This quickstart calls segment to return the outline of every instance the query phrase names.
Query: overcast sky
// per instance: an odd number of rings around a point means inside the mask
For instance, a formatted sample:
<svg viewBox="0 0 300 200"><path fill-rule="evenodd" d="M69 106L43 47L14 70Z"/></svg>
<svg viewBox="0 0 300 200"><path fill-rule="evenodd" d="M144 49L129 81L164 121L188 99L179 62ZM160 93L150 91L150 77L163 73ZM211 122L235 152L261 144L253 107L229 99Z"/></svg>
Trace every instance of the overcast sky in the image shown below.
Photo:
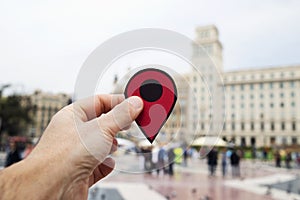
<svg viewBox="0 0 300 200"><path fill-rule="evenodd" d="M236 0L217 1L209 0L189 0L185 1L167 0L158 0L144 1L140 0L110 1L71 0L67 1L59 0L30 0L24 1L10 0L0 2L0 84L10 83L27 91L31 91L36 88L52 92L73 92L77 75L83 62L92 51L103 42L113 36L133 29L146 28L160 28L169 29L186 35L195 38L195 28L202 25L215 24L219 30L221 41L223 45L224 70L229 70L256 67L278 66L300 64L300 1L294 0L276 1L266 0L262 1L256 0L240 1Z"/></svg>

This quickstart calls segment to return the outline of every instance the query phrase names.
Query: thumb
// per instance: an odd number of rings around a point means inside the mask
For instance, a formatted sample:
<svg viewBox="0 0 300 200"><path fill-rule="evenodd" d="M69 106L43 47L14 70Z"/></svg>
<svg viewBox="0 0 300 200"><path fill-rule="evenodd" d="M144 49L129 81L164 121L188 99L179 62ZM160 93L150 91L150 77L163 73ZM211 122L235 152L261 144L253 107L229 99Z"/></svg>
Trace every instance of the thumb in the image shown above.
<svg viewBox="0 0 300 200"><path fill-rule="evenodd" d="M117 132L130 125L139 115L143 108L143 103L142 99L136 96L133 96L120 103L107 113L103 114L99 117L85 123L83 125L78 127L80 139L81 139L83 144L91 155L101 162L105 159L110 152L113 144L113 139Z"/></svg>
<svg viewBox="0 0 300 200"><path fill-rule="evenodd" d="M105 114L103 114L98 118L96 119L98 122L102 131L114 137L117 132L129 126L138 116L141 112L143 108L143 102L141 98L136 96L132 96L127 99L113 108L112 110Z"/></svg>

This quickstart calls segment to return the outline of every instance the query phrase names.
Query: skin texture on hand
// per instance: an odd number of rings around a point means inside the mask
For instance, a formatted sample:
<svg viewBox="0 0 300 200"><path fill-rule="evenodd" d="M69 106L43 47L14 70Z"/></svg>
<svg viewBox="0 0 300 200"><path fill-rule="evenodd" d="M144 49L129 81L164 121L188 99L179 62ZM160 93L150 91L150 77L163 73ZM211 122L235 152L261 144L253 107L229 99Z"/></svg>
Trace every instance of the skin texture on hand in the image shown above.
<svg viewBox="0 0 300 200"><path fill-rule="evenodd" d="M109 174L113 170L115 162L107 156L117 149L117 143L114 137L117 132L129 126L137 117L143 109L143 101L138 97L131 97L125 100L123 95L98 95L74 103L64 108L55 115L50 122L37 146L26 159L5 169L0 172L0 199L87 199L88 192L88 188L95 183Z"/></svg>

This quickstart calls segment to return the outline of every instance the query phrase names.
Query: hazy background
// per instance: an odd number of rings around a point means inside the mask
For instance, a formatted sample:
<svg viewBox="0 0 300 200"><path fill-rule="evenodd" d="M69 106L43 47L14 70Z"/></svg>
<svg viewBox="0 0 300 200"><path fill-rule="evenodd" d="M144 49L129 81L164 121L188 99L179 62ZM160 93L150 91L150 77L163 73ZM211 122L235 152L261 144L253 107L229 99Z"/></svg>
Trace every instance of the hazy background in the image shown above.
<svg viewBox="0 0 300 200"><path fill-rule="evenodd" d="M92 0L84 1L74 0L60 1L56 0L46 1L29 0L25 1L0 1L0 84L9 83L20 85L23 91L30 92L37 88L47 91L72 93L77 75L83 62L94 49L103 42L113 36L129 30L143 28L161 28L173 30L193 38L195 37L195 27L214 23L220 31L220 39L223 45L224 67L225 71L242 68L276 66L294 64L300 64L300 28L299 24L300 18L300 1L295 0L275 1L268 0L262 1L255 0L241 1L222 1L200 0L178 1L173 0L157 1L143 1L139 0L119 1L106 1Z"/></svg>

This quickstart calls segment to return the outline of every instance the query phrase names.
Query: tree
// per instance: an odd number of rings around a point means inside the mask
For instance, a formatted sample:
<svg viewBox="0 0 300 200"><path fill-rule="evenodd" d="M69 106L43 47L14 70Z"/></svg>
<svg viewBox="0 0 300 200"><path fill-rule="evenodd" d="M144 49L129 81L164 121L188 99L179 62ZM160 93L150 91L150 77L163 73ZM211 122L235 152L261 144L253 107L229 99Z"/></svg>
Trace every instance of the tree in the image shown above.
<svg viewBox="0 0 300 200"><path fill-rule="evenodd" d="M13 96L3 97L0 100L0 110L1 126L0 133L7 132L9 136L25 135L28 129L28 127L33 121L33 116L35 108L32 104L29 96L11 95Z"/></svg>

